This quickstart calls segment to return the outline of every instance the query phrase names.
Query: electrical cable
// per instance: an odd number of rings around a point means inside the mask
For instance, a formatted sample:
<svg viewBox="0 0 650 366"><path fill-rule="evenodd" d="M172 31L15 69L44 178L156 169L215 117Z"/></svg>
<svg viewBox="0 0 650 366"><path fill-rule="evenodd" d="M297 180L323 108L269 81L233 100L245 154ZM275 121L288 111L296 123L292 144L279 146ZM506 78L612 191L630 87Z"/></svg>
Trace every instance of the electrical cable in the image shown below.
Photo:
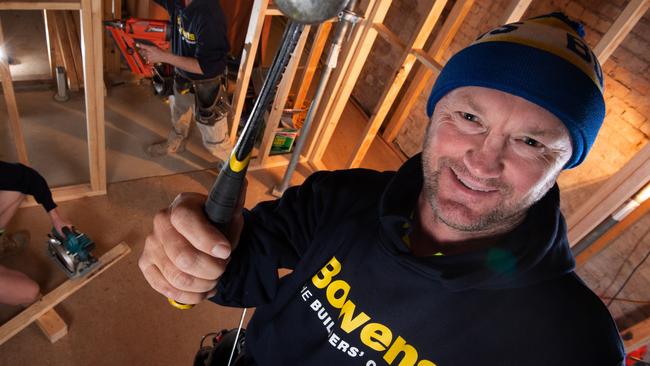
<svg viewBox="0 0 650 366"><path fill-rule="evenodd" d="M648 251L644 257L633 269L627 277L623 283L614 295L613 295L611 300L607 303L607 307L609 307L612 303L614 298L616 298L624 288L632 277L640 267L650 256L650 250L648 250ZM641 237L638 242L641 242L650 232L650 227Z"/></svg>
<svg viewBox="0 0 650 366"><path fill-rule="evenodd" d="M606 298L605 294L607 294L612 287L616 282L616 280L622 271L622 270L625 265L629 260L632 255L643 241L642 240L650 231L650 227L641 237L641 239L637 241L633 247L628 253L624 260L618 268L615 274L612 278L611 282L599 297ZM610 298L614 298L617 296L612 296Z"/></svg>

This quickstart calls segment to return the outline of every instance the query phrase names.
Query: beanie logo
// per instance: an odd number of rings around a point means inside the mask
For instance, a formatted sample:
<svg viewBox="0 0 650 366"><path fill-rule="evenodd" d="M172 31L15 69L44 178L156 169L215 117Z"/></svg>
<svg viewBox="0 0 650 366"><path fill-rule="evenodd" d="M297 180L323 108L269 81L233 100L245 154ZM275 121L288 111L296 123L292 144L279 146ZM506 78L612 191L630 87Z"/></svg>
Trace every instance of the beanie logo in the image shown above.
<svg viewBox="0 0 650 366"><path fill-rule="evenodd" d="M485 33L478 38L472 45L489 42L506 42L515 43L542 50L560 57L574 65L590 78L602 93L603 89L603 73L597 58L591 50L576 33L564 27L551 26L542 19L534 19L523 22L518 22L505 25Z"/></svg>

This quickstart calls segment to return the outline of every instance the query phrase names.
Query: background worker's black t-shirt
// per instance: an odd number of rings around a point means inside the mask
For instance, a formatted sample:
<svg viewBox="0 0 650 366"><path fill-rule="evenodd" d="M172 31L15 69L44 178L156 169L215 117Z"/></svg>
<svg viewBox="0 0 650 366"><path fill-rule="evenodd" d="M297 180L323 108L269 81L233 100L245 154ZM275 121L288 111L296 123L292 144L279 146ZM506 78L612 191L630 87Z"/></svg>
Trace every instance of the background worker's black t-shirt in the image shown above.
<svg viewBox="0 0 650 366"><path fill-rule="evenodd" d="M223 73L226 63L226 57L229 51L229 45L227 37L227 31L226 20L218 1L214 0L194 0L186 7L183 0L155 0L155 2L164 7L169 12L171 27L171 44L172 52L176 55L196 58L204 75L195 74L178 68L175 69L183 76L192 80L197 80L213 78Z"/></svg>

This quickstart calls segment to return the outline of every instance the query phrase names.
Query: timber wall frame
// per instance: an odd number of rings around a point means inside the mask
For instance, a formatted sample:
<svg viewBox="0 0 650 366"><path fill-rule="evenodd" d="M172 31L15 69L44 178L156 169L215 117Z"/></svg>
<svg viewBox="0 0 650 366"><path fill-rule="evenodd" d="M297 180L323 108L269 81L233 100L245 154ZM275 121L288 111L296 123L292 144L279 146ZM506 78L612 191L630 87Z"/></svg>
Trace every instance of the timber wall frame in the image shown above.
<svg viewBox="0 0 650 366"><path fill-rule="evenodd" d="M43 1L25 0L23 1L0 1L0 10L70 10L79 11L81 23L81 50L83 58L83 66L85 101L88 151L88 160L90 175L90 183L60 187L52 189L55 201L61 201L83 197L106 194L106 168L104 118L103 71L103 47L102 4L101 0L71 0ZM29 166L29 161L25 145L9 69L4 62L0 61L0 73L8 111L11 129L17 149L19 161Z"/></svg>

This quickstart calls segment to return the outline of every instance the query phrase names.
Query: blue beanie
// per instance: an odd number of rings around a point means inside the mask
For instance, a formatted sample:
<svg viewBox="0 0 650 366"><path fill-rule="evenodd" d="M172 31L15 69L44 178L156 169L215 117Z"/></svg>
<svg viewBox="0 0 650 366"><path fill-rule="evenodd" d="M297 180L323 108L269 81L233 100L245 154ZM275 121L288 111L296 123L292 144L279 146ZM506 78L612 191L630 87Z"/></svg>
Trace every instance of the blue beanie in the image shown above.
<svg viewBox="0 0 650 366"><path fill-rule="evenodd" d="M603 94L603 77L599 62L594 54L582 39L584 32L580 24L572 21L562 13L553 13L520 22L508 24L485 33L469 46L452 57L443 68L431 92L427 106L427 112L430 118L436 105L441 98L454 89L465 86L477 86L495 89L521 97L550 111L564 123L570 133L574 152L564 168L571 168L580 164L585 158L593 143L605 117L605 104Z"/></svg>

